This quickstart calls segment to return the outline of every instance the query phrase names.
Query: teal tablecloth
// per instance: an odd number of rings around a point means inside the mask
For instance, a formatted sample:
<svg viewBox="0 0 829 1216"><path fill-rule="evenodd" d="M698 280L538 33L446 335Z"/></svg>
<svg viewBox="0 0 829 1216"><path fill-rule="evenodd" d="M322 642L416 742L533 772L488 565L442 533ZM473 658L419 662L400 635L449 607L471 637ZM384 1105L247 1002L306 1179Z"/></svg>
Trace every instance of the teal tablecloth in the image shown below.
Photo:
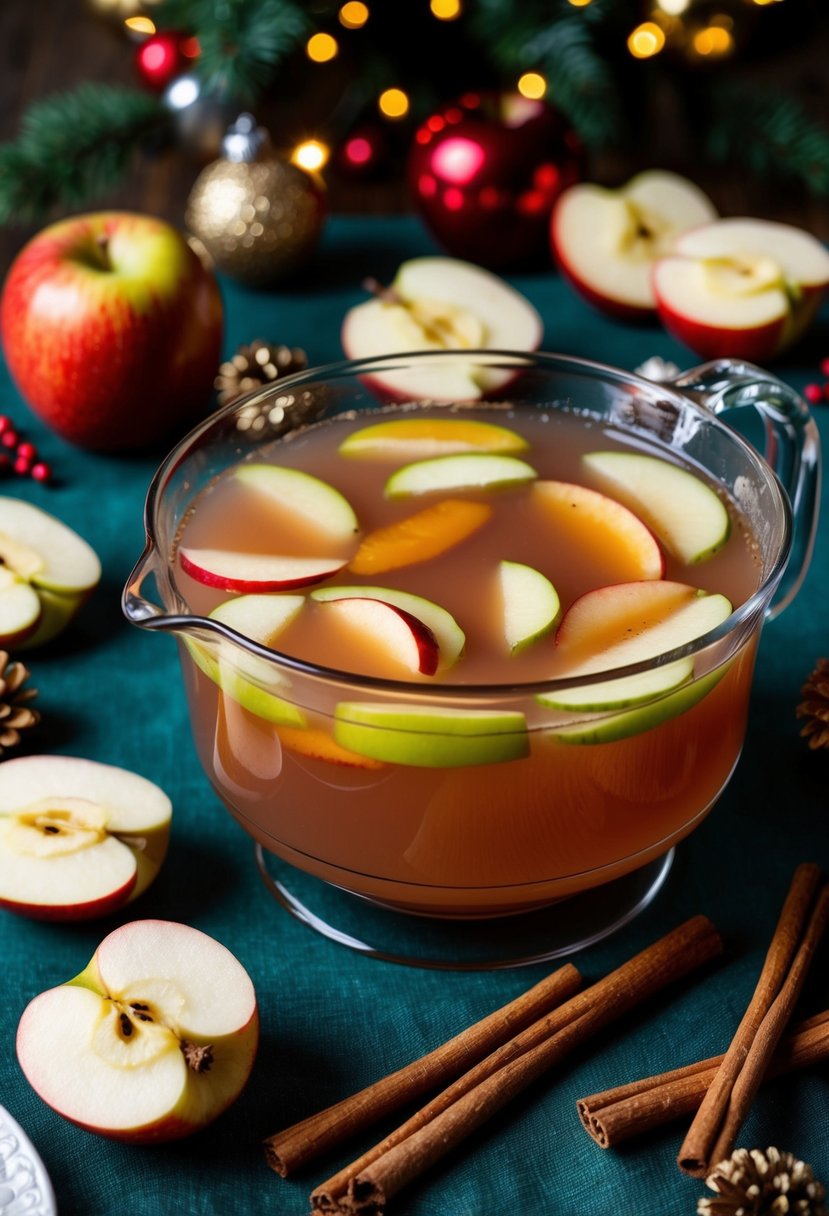
<svg viewBox="0 0 829 1216"><path fill-rule="evenodd" d="M0 368L0 411L12 414L55 467L52 488L17 479L0 487L54 511L92 543L104 561L103 585L69 633L29 658L44 720L25 749L79 755L135 769L167 789L176 808L170 855L156 885L122 918L161 917L187 921L223 941L249 969L259 996L264 1034L253 1076L240 1101L212 1127L186 1141L163 1147L124 1147L76 1129L49 1110L25 1083L16 1060L13 1036L21 1011L33 995L75 974L119 918L81 926L38 924L1 912L0 1101L29 1133L52 1176L63 1216L225 1216L229 1212L305 1214L310 1188L355 1154L348 1149L294 1180L282 1181L263 1164L262 1137L359 1088L421 1053L519 992L551 968L464 974L409 969L357 956L290 919L273 901L255 872L251 842L219 805L195 759L173 642L132 629L120 616L120 589L143 543L142 504L156 460L89 455L66 446L30 417ZM619 1027L507 1109L399 1199L394 1210L417 1216L490 1216L503 1211L553 1213L557 1216L675 1216L694 1212L702 1184L680 1175L674 1163L683 1128L672 1127L620 1151L603 1152L579 1129L574 1098L723 1049L753 987L785 888L796 862L811 858L829 869L829 754L808 751L794 716L801 685L818 658L829 653L829 539L824 528L808 578L795 604L764 631L753 697L749 735L736 775L717 809L681 848L665 888L655 903L629 927L577 958L588 978L600 976L691 914L708 913L727 938L727 956L706 981L680 987ZM305 347L313 364L339 359L339 324L368 274L387 279L403 258L433 250L416 219L333 219L312 275L296 290L257 295L225 282L227 353L258 336ZM657 328L630 328L599 317L547 269L514 280L540 308L547 329L543 348L633 367L653 352L690 367L696 360ZM777 1145L805 1158L829 1185L829 1074L819 1071L769 1085L756 1103L740 1140L749 1146ZM829 353L829 315L779 373L799 389L815 375L820 357ZM803 997L806 1013L828 1005L825 953ZM829 406L815 409L826 441L829 436Z"/></svg>

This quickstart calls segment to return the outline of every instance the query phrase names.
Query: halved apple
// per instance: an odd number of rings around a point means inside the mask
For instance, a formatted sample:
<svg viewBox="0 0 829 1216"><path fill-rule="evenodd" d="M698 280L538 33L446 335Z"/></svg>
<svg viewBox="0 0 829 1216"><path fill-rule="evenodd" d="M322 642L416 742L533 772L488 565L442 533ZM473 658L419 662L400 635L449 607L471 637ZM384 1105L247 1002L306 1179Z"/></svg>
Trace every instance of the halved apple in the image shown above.
<svg viewBox="0 0 829 1216"><path fill-rule="evenodd" d="M433 504L414 514L375 530L364 536L348 568L357 575L372 575L430 560L455 547L479 529L491 518L493 509L489 504L463 499L446 499Z"/></svg>
<svg viewBox="0 0 829 1216"><path fill-rule="evenodd" d="M101 565L96 553L80 536L55 517L27 502L9 497L0 497L0 561L7 572L0 585L0 644L23 648L32 648L48 641L59 634L86 601L100 581ZM20 589L26 583L36 595L41 609L33 622L34 602Z"/></svg>
<svg viewBox="0 0 829 1216"><path fill-rule="evenodd" d="M551 221L552 251L560 269L579 293L598 309L629 320L650 319L656 311L656 299L650 276L656 259L671 252L680 233L716 218L715 208L707 197L692 181L673 173L650 169L637 175L618 190L587 183L578 183L563 191L553 209Z"/></svg>
<svg viewBox="0 0 829 1216"><path fill-rule="evenodd" d="M152 883L166 855L172 810L170 800L158 786L131 771L85 759L55 755L34 755L8 760L0 766L0 905L29 917L46 920L82 920L109 914L136 898Z"/></svg>
<svg viewBox="0 0 829 1216"><path fill-rule="evenodd" d="M137 1143L157 1142L185 1137L213 1121L239 1096L249 1077L258 1045L259 1022L255 991L247 971L224 945L193 927L169 921L143 919L120 926L100 943L88 967L72 980L35 996L24 1011L17 1030L17 1056L26 1078L39 1096L61 1116L84 1128L110 1138Z"/></svg>
<svg viewBox="0 0 829 1216"><path fill-rule="evenodd" d="M687 565L701 562L721 548L728 538L730 530L730 518L724 503L713 489L698 476L663 459L641 453L613 451L598 451L585 454L581 460L602 490L613 495L641 516L673 555Z"/></svg>
<svg viewBox="0 0 829 1216"><path fill-rule="evenodd" d="M414 616L427 626L437 641L440 656L439 669L445 669L453 665L462 654L465 644L465 634L451 613L436 603L418 595L395 588L353 585L334 585L315 589L310 594L310 598L321 603L346 598L362 597L382 601Z"/></svg>
<svg viewBox="0 0 829 1216"><path fill-rule="evenodd" d="M427 493L467 489L500 488L525 484L537 478L537 471L524 461L509 455L477 453L461 453L413 462L398 469L387 480L384 491L386 497L394 499Z"/></svg>
<svg viewBox="0 0 829 1216"><path fill-rule="evenodd" d="M536 308L520 293L496 275L469 262L442 256L425 256L402 263L390 288L380 289L377 296L347 311L340 336L346 356L358 359L401 352L488 349L517 351L538 349L544 328ZM393 396L415 399L450 400L475 400L510 379L514 374L478 366L461 359L444 361L441 367L391 367L379 377L380 386Z"/></svg>
<svg viewBox="0 0 829 1216"><path fill-rule="evenodd" d="M320 602L321 609L329 615L334 615L362 637L370 638L372 647L378 649L397 666L411 674L434 675L438 668L440 657L439 645L434 633L421 619L405 609L380 599L363 596L352 597L341 596Z"/></svg>
<svg viewBox="0 0 829 1216"><path fill-rule="evenodd" d="M347 564L347 557L300 557L280 555L244 553L239 551L188 547L179 549L179 558L182 570L197 581L207 586L246 593L262 593L293 589L318 583L338 572Z"/></svg>
<svg viewBox="0 0 829 1216"><path fill-rule="evenodd" d="M565 544L573 551L574 559L578 556L591 555L606 582L622 582L645 579L661 579L664 573L664 558L658 543L653 534L643 521L626 506L602 493L579 484L543 479L532 486L532 499L542 513L559 553ZM561 557L563 567L568 563Z"/></svg>
<svg viewBox="0 0 829 1216"><path fill-rule="evenodd" d="M247 653L241 646L219 640L208 644L191 637L184 637L187 648L197 665L224 693L250 712L269 722L297 727L305 726L306 717L300 708L272 691L274 685L283 682L274 664ZM229 626L243 636L265 646L271 647L278 636L298 615L306 601L304 595L242 595L224 602L211 611L209 617Z"/></svg>
<svg viewBox="0 0 829 1216"><path fill-rule="evenodd" d="M417 767L445 768L498 763L522 758L529 754L529 738L524 714L516 711L466 710L403 704L349 701L338 704L335 711L334 739L350 751L381 761Z"/></svg>
<svg viewBox="0 0 829 1216"><path fill-rule="evenodd" d="M494 453L514 453L526 450L529 445L527 440L517 432L507 427L481 420L462 418L403 416L368 425L353 432L340 444L339 451L344 456L376 459L411 460L470 451Z"/></svg>
<svg viewBox="0 0 829 1216"><path fill-rule="evenodd" d="M498 567L498 585L502 610L503 630L506 643L511 653L518 653L551 631L558 618L560 610L560 599L555 587L543 573L527 565L502 559Z"/></svg>
<svg viewBox="0 0 829 1216"><path fill-rule="evenodd" d="M346 543L353 539L359 530L359 525L352 507L342 493L328 483L306 472L292 467L261 463L242 463L235 472L233 477L244 485L271 500L279 509L314 527L319 532L321 541L329 546Z"/></svg>
<svg viewBox="0 0 829 1216"><path fill-rule="evenodd" d="M733 217L705 224L677 239L673 255L660 259L654 267L653 284L660 318L668 331L705 358L734 357L764 362L780 354L799 338L814 318L829 283L829 252L814 236L798 228L779 222Z"/></svg>

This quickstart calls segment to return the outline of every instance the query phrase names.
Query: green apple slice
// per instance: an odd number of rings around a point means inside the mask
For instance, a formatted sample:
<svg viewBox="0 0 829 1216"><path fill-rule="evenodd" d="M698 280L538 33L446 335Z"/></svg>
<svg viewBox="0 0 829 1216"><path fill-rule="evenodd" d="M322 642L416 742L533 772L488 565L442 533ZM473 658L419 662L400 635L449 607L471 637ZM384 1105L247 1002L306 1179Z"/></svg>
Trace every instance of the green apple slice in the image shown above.
<svg viewBox="0 0 829 1216"><path fill-rule="evenodd" d="M715 670L665 696L631 709L602 718L553 728L548 732L555 738L565 743L586 745L615 742L644 732L684 713L704 698L726 673L729 664L725 664Z"/></svg>
<svg viewBox="0 0 829 1216"><path fill-rule="evenodd" d="M549 633L558 619L560 608L560 599L555 587L545 575L536 569L525 564L504 560L498 566L498 581L502 607L504 636L511 653L517 653Z"/></svg>
<svg viewBox="0 0 829 1216"><path fill-rule="evenodd" d="M661 458L640 453L613 451L596 451L583 455L583 462L601 487L640 515L677 559L688 564L695 564L705 560L724 545L730 533L730 521L727 509L715 491L698 476Z"/></svg>
<svg viewBox="0 0 829 1216"><path fill-rule="evenodd" d="M347 499L335 488L326 482L297 468L260 463L240 464L233 477L246 486L270 498L282 508L317 528L327 541L345 543L354 538L359 529L357 518Z"/></svg>
<svg viewBox="0 0 829 1216"><path fill-rule="evenodd" d="M570 711L596 712L629 708L661 697L687 683L693 675L694 665L689 657L633 676L599 682L539 695L537 699L539 703L552 708Z"/></svg>
<svg viewBox="0 0 829 1216"><path fill-rule="evenodd" d="M334 737L337 743L353 752L378 760L415 767L444 768L491 764L519 759L529 755L529 738L524 715L516 711L459 710L401 704L350 701L339 703L335 710Z"/></svg>
<svg viewBox="0 0 829 1216"><path fill-rule="evenodd" d="M512 453L526 450L530 444L518 432L506 427L477 419L404 416L369 425L353 432L340 444L339 451L343 456L366 458L405 459L409 461L465 452Z"/></svg>
<svg viewBox="0 0 829 1216"><path fill-rule="evenodd" d="M418 595L394 588L360 585L337 586L316 587L310 594L311 599L320 602L359 597L382 601L416 617L431 630L438 644L440 657L438 670L444 670L454 664L462 654L465 644L465 635L455 619L448 611L432 601Z"/></svg>
<svg viewBox="0 0 829 1216"><path fill-rule="evenodd" d="M410 463L397 470L386 482L384 494L392 499L439 491L504 487L531 482L537 478L537 472L530 465L514 456L486 453L459 453Z"/></svg>
<svg viewBox="0 0 829 1216"><path fill-rule="evenodd" d="M196 665L233 700L263 720L279 725L305 727L307 720L301 709L268 689L281 680L271 663L249 654L240 646L220 640L217 648L185 636L185 643ZM298 595L252 595L231 598L218 606L208 615L261 645L269 646L300 612L306 597Z"/></svg>

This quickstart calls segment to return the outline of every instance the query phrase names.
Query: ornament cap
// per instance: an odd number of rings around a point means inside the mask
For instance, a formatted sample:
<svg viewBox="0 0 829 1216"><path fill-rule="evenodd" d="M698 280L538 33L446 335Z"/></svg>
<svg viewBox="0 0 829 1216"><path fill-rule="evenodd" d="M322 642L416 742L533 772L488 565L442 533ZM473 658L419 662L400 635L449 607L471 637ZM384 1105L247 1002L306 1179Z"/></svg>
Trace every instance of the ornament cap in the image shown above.
<svg viewBox="0 0 829 1216"><path fill-rule="evenodd" d="M225 159L235 163L252 162L259 159L263 151L267 149L270 143L270 138L266 128L257 125L256 120L252 114L243 111L228 128L222 141L222 153Z"/></svg>

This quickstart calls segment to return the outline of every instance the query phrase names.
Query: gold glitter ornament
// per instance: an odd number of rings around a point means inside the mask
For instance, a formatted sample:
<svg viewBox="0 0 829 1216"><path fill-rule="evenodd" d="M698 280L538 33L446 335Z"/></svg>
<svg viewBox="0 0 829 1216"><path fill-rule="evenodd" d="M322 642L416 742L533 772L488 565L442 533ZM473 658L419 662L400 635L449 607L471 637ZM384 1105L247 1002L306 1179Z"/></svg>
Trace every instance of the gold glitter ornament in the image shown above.
<svg viewBox="0 0 829 1216"><path fill-rule="evenodd" d="M307 263L316 248L325 219L324 190L317 180L273 152L267 132L248 114L242 114L228 130L222 143L222 156L200 172L189 195L185 216L187 228L201 242L217 269L240 282L254 286L265 286L295 274Z"/></svg>

